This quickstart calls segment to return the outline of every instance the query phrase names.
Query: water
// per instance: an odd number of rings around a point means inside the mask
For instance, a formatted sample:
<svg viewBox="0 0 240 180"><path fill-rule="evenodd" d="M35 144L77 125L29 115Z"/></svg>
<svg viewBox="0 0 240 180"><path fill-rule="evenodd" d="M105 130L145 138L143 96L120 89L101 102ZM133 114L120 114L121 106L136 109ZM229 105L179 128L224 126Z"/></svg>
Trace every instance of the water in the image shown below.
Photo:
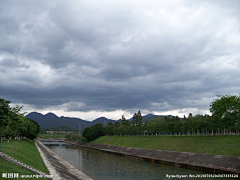
<svg viewBox="0 0 240 180"><path fill-rule="evenodd" d="M196 171L188 170L189 169L176 168L155 163L129 158L124 157L109 153L103 152L97 150L86 148L79 147L59 146L49 146L50 149L81 171L95 180L143 180L172 179L180 179L180 178L169 178L167 175L182 175L187 177L181 177L181 179L199 179L203 180L208 178L194 178L188 176L192 175L203 175L207 174ZM213 179L212 177L208 179ZM225 179L224 177L220 179Z"/></svg>

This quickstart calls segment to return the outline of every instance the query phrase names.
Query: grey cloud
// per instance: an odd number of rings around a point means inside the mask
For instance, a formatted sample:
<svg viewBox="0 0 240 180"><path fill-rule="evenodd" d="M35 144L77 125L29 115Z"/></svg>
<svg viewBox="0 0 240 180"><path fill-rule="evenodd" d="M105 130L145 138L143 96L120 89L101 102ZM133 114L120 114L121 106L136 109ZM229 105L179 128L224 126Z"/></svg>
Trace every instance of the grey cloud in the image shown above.
<svg viewBox="0 0 240 180"><path fill-rule="evenodd" d="M20 63L19 60L15 59L13 59L9 58L9 59L6 58L2 60L1 59L0 64L1 66L11 68L24 68L26 69L30 67L24 63Z"/></svg>
<svg viewBox="0 0 240 180"><path fill-rule="evenodd" d="M141 2L135 4L131 2L122 3L117 1L112 3L102 2L91 3L87 1L75 1L69 2L63 1L41 2L24 1L25 5L11 1L1 2L2 7L12 6L9 11L3 10L0 14L0 32L2 32L0 50L0 69L1 91L0 96L18 103L28 104L36 108L61 108L66 111L81 111L100 110L105 111L143 109L149 111L167 111L188 108L194 108L204 110L208 109L208 100L214 98L217 93L237 93L240 86L236 83L239 78L239 41L235 39L239 34L236 18L238 12L234 1L230 1L230 5L226 5L227 0L219 3L212 1L179 1L177 5L161 1L161 6L157 4L153 7ZM8 58L9 53L13 58Z"/></svg>
<svg viewBox="0 0 240 180"><path fill-rule="evenodd" d="M9 17L2 17L0 20L0 24L2 24L1 27L1 34L10 34L15 33L19 30L19 26L15 19L13 19ZM4 23L4 27L3 25Z"/></svg>

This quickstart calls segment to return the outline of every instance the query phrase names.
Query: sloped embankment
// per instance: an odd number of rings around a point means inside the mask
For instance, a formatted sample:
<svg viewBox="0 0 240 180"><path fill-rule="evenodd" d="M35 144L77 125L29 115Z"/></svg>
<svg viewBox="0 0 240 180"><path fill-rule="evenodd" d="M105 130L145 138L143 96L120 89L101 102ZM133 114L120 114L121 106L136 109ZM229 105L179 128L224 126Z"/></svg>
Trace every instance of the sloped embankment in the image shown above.
<svg viewBox="0 0 240 180"><path fill-rule="evenodd" d="M66 161L51 150L45 146L38 140L36 140L36 145L45 156L46 157L43 157L50 165L49 167L54 170L54 176L58 176L60 178L53 178L57 180L60 179L67 179L78 180L82 179L87 180L92 180L92 179L73 166Z"/></svg>
<svg viewBox="0 0 240 180"><path fill-rule="evenodd" d="M159 163L176 167L185 168L209 173L222 174L233 174L240 175L240 157L232 156L228 156L208 154L195 153L181 152L171 151L159 150L147 149L128 147L109 145L89 143L85 143L73 141L65 140L65 142L80 146L99 150L116 154L127 157L137 158L153 162Z"/></svg>

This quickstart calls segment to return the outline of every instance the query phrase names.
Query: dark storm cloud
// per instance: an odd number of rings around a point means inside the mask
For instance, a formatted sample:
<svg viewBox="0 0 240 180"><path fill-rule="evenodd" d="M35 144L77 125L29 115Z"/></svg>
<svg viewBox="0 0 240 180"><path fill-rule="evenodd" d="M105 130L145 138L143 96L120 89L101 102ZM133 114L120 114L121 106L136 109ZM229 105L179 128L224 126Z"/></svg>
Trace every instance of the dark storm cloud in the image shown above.
<svg viewBox="0 0 240 180"><path fill-rule="evenodd" d="M87 111L94 110L105 111L143 109L149 112L156 111L166 111L177 110L181 113L187 108L194 108L199 110L207 110L211 101L216 94L239 93L240 68L239 12L239 1L155 1L148 2L142 1L67 1L0 1L0 71L1 89L0 96L15 103L23 103L37 109L45 109L58 108L64 111Z"/></svg>

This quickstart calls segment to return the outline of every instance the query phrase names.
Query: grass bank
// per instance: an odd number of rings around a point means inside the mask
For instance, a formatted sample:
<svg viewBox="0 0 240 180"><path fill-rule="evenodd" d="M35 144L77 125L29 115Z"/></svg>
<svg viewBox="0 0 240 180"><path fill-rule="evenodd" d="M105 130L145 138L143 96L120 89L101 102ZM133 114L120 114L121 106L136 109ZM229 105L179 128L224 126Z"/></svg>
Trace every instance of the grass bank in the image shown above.
<svg viewBox="0 0 240 180"><path fill-rule="evenodd" d="M1 143L1 152L2 152L18 160L43 172L47 174L49 174L49 173L37 149L34 142L32 142L29 140L11 140L8 144L6 140ZM2 173L18 173L22 175L33 175L36 174L32 172L16 165L9 162L1 158L0 159L0 175L2 178Z"/></svg>
<svg viewBox="0 0 240 180"><path fill-rule="evenodd" d="M93 143L97 143L110 145L123 146L141 148L172 151L187 152L199 153L210 154L223 155L236 156L240 156L240 137L234 136L220 135L222 136L204 136L206 137L198 136L111 136L113 137L107 136L103 136L91 142Z"/></svg>

